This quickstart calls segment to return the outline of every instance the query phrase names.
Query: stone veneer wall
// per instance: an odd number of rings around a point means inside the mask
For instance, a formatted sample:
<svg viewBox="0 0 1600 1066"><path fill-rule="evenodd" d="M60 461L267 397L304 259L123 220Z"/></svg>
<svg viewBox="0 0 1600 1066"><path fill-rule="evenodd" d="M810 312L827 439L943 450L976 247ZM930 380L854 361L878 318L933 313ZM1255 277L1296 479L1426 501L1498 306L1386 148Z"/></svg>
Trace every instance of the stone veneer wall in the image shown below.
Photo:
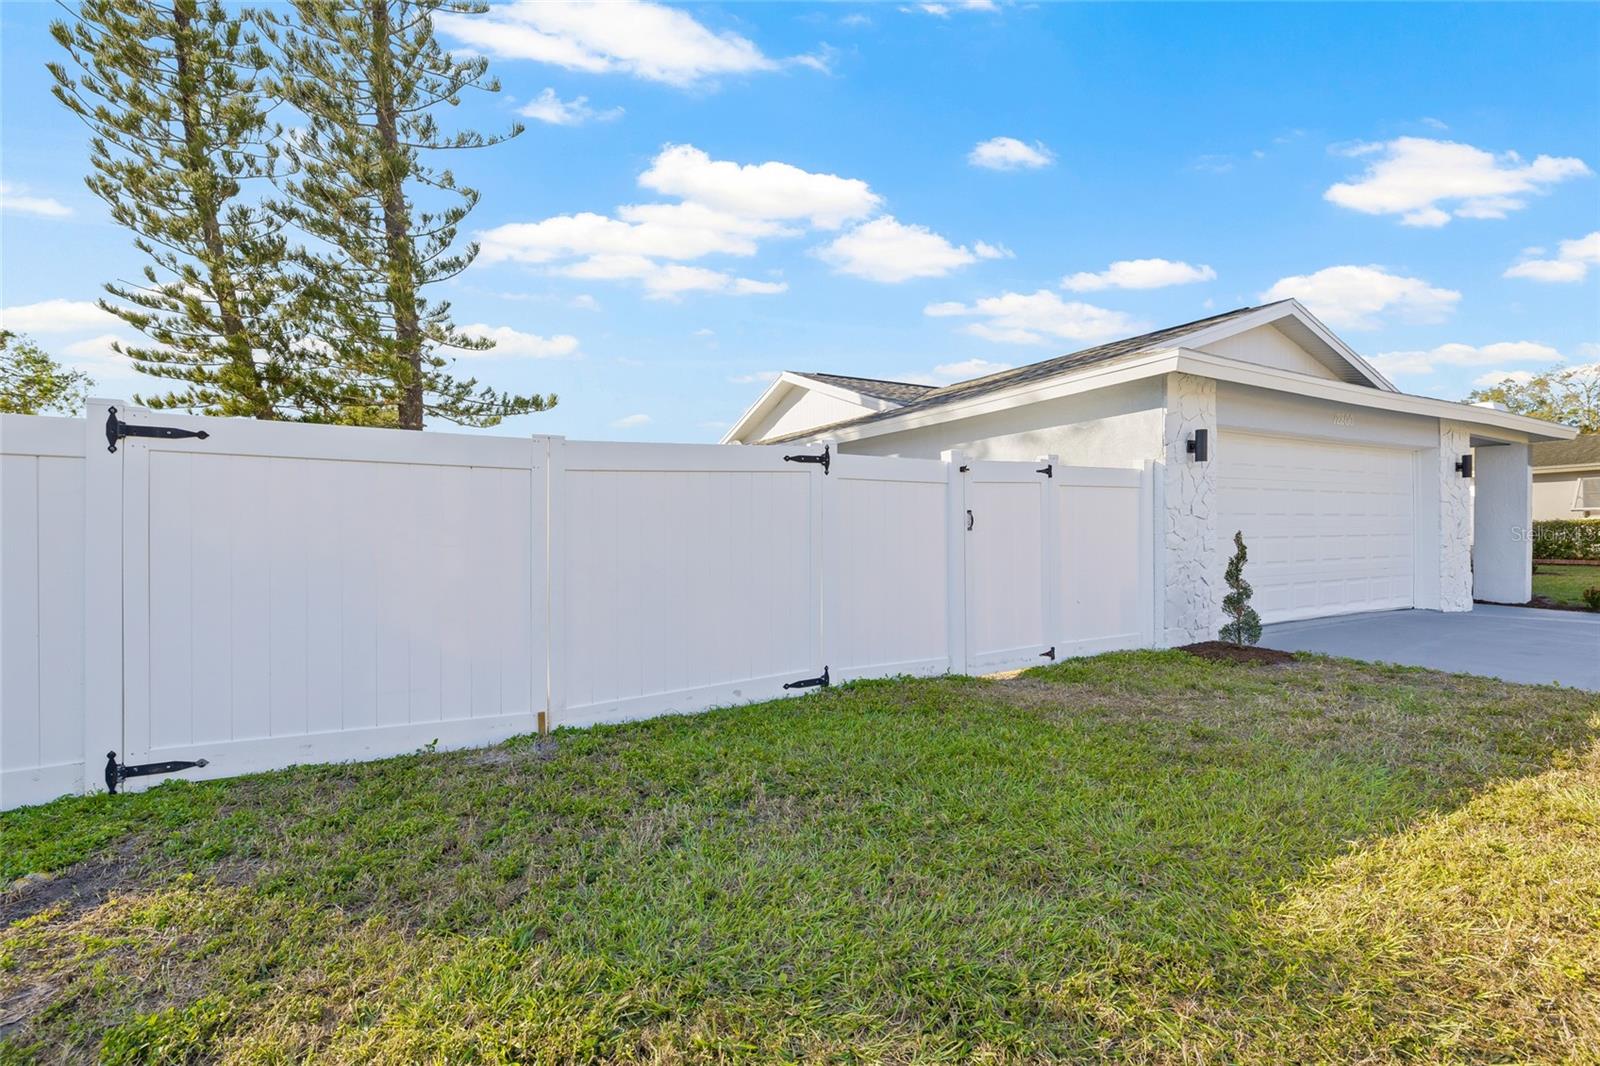
<svg viewBox="0 0 1600 1066"><path fill-rule="evenodd" d="M1220 622L1220 601L1217 531L1216 447L1217 443L1216 380L1183 374L1167 375L1163 442L1165 508L1163 538L1157 544L1164 549L1165 576L1163 646L1215 639ZM1196 429L1208 429L1211 440L1211 459L1201 464L1187 454L1186 442Z"/></svg>
<svg viewBox="0 0 1600 1066"><path fill-rule="evenodd" d="M1440 500L1439 608L1443 611L1471 611L1473 602L1471 559L1472 520L1471 481L1455 470L1455 463L1471 450L1469 426L1441 419L1440 426L1439 470Z"/></svg>

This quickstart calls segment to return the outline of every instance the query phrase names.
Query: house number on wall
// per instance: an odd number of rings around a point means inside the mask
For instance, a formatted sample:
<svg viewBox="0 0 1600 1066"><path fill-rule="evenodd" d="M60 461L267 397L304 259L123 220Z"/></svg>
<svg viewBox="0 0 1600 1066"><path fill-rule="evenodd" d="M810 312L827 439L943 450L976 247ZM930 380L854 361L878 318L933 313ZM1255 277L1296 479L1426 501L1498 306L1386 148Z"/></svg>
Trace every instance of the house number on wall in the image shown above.
<svg viewBox="0 0 1600 1066"><path fill-rule="evenodd" d="M1355 423L1355 417L1353 413L1341 412L1335 412L1332 417L1334 426L1353 426Z"/></svg>

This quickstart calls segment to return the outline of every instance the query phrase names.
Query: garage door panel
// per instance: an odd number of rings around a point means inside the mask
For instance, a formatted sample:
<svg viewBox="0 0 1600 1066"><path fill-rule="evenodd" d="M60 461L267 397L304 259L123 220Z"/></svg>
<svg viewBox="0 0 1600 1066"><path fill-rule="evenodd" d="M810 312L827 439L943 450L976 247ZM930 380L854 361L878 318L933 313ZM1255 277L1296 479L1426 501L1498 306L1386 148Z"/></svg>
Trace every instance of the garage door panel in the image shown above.
<svg viewBox="0 0 1600 1066"><path fill-rule="evenodd" d="M1410 452L1225 432L1219 451L1220 535L1223 560L1231 555L1233 531L1243 530L1251 555L1245 574L1255 590L1254 602L1265 621L1413 606L1413 465Z"/></svg>

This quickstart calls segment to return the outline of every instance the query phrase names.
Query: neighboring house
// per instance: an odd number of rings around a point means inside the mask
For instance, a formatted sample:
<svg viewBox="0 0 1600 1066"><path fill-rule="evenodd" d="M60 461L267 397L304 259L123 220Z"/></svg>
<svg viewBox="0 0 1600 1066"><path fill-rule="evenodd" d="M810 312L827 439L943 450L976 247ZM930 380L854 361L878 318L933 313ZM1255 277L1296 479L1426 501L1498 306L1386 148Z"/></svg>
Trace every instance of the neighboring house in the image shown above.
<svg viewBox="0 0 1600 1066"><path fill-rule="evenodd" d="M1588 433L1571 440L1533 445L1531 453L1533 492L1532 517L1537 520L1600 517L1600 433Z"/></svg>
<svg viewBox="0 0 1600 1066"><path fill-rule="evenodd" d="M1294 299L1235 311L940 388L827 374L785 373L723 438L727 443L830 442L839 452L933 458L952 451L976 459L1033 459L1053 454L1065 465L1153 467L1158 610L1164 644L1214 637L1228 543L1236 529L1245 532L1256 605L1267 622L1397 607L1469 611L1474 598L1518 603L1531 597L1529 445L1573 438L1574 429L1490 408L1402 393ZM1188 448L1203 432L1209 455L1198 462Z"/></svg>

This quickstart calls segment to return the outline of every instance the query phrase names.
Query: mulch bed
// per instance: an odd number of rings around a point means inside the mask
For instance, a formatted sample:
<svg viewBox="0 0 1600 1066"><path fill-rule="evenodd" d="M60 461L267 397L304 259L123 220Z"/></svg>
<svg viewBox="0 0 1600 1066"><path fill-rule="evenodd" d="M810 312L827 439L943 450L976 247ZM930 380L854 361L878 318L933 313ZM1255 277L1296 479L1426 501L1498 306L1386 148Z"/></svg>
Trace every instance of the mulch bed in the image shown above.
<svg viewBox="0 0 1600 1066"><path fill-rule="evenodd" d="M1240 645L1219 641L1206 641L1181 646L1179 650L1214 661L1276 665L1295 661L1295 655L1290 652L1256 646Z"/></svg>

